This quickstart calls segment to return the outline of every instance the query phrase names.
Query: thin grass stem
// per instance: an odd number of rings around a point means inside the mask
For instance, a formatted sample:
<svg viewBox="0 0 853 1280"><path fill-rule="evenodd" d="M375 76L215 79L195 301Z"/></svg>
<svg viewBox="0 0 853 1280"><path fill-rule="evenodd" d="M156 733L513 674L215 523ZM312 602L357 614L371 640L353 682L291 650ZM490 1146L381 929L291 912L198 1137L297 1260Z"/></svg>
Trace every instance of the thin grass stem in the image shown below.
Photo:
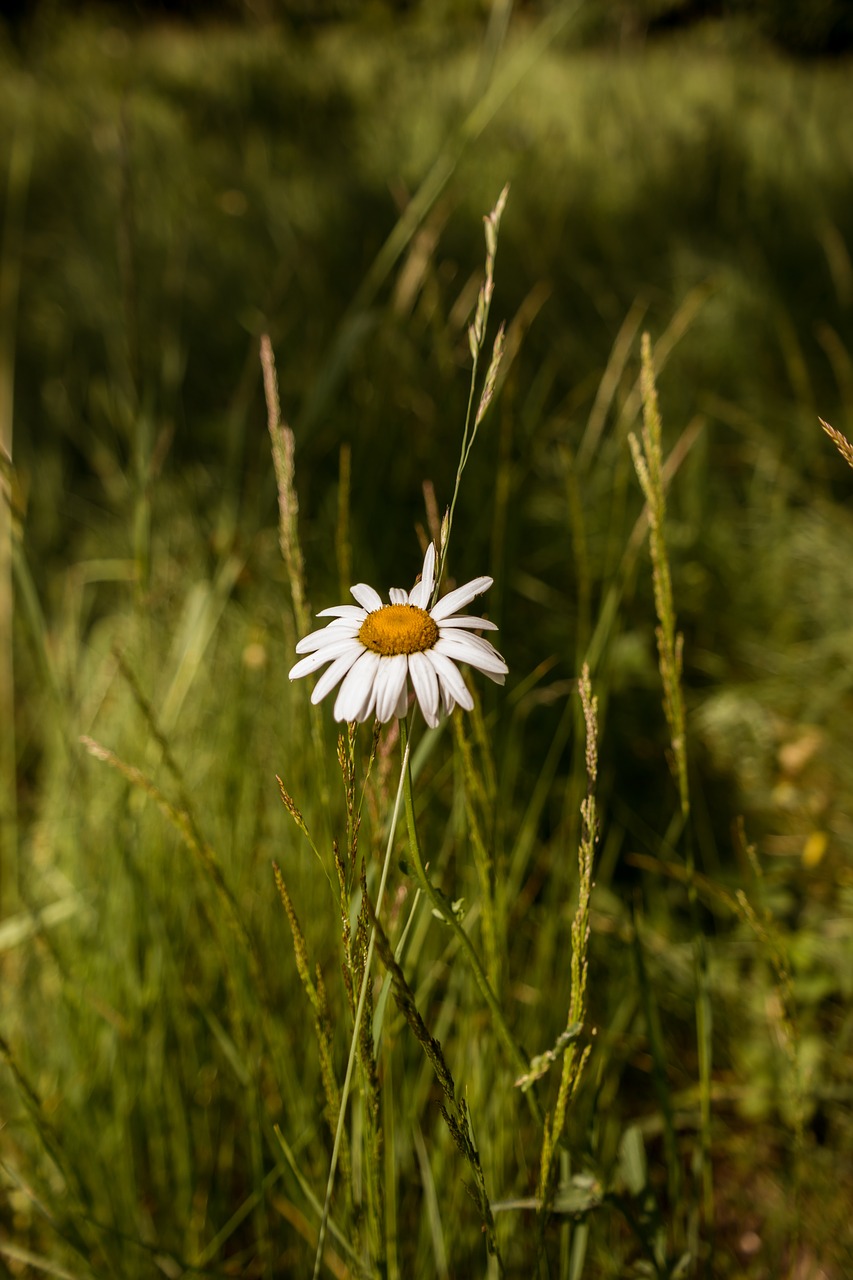
<svg viewBox="0 0 853 1280"><path fill-rule="evenodd" d="M504 325L500 327L494 346L491 361L483 384L477 409L472 422L479 367L479 358L484 346L494 286L494 267L501 219L509 192L508 184L503 188L493 209L484 219L486 243L485 277L479 292L474 318L468 329L469 347L472 359L471 377L459 460L451 503L441 529L438 568L436 573L433 603L437 600L445 568L448 546L463 473L480 424L483 420L493 396L504 349Z"/></svg>
<svg viewBox="0 0 853 1280"><path fill-rule="evenodd" d="M318 1237L312 1280L317 1280L320 1271L336 1170L342 1139L347 1105L359 1040L359 1033L364 1012L372 962L375 946L375 930L371 929L345 1075L341 1096L341 1102ZM375 911L378 918L382 905L404 790L409 774L409 743L404 740L403 758L376 900ZM406 723L401 721L401 727Z"/></svg>

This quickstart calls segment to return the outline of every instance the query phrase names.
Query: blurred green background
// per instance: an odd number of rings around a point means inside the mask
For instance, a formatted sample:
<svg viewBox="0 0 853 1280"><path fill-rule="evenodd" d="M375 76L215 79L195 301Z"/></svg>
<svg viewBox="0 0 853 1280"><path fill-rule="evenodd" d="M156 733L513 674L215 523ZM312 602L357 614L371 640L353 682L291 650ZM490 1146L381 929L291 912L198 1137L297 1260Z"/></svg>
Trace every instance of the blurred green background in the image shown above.
<svg viewBox="0 0 853 1280"><path fill-rule="evenodd" d="M295 431L301 533L313 609L342 600L350 582L411 585L428 481L441 511L451 497L468 388L467 326L482 274L482 219L508 180L492 316L509 322L499 395L466 472L449 566L456 579L493 574L489 604L511 672L505 693L484 694L505 809L500 822L520 908L510 958L523 1037L541 1051L559 1035L573 869L581 759L569 697L585 657L601 702L603 836L593 927L593 1017L606 1041L573 1130L577 1148L612 1166L625 1122L645 1116L654 1169L656 1086L651 1013L631 950L642 926L663 1029L669 1095L683 1111L688 1168L696 1071L684 885L648 862L664 860L676 793L667 772L648 560L635 524L643 508L625 437L637 425L639 333L652 333L667 448L675 451L668 529L678 623L684 632L694 826L713 990L717 1227L713 1276L850 1275L853 904L853 476L820 429L818 415L853 435L853 13L845 0L376 3L251 0L173 6L65 6L44 0L0 22L0 426L13 462L0 577L3 832L0 1027L4 1044L0 1265L31 1274L14 1249L89 1260L92 1275L153 1275L153 1254L218 1275L233 1251L249 1274L305 1273L294 1217L268 1206L218 1235L270 1169L269 1125L317 1138L318 1072L290 1006L303 1000L268 864L281 860L314 957L337 972L335 922L320 871L279 804L276 772L326 843L340 816L329 709L323 710L328 766L310 752L307 690L287 686L296 632L283 564L257 348L268 331L276 353L283 412ZM222 902L153 805L82 752L78 736L90 733L195 813L260 957L266 991L222 923ZM465 857L447 773L428 763L436 838L464 889ZM459 1221L449 1275L481 1274L477 1236L449 1151L446 1195ZM591 1247L591 1275L622 1275L636 1260L630 1238L608 1225ZM170 772L117 654L131 671L179 768ZM762 928L728 906L736 889L746 889ZM319 1195L325 1155L319 1138L309 1176ZM415 1193L400 1214L421 1221Z"/></svg>

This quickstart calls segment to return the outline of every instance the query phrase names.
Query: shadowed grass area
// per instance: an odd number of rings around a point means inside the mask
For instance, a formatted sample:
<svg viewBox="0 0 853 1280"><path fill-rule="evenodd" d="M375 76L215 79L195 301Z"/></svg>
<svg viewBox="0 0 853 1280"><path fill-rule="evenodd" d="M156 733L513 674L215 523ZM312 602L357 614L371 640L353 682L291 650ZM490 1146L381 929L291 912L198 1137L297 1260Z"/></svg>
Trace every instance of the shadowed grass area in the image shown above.
<svg viewBox="0 0 853 1280"><path fill-rule="evenodd" d="M412 739L415 812L425 864L477 949L510 1031L540 1076L526 1096L454 929L425 908L402 830L395 845L369 1017L374 1044L361 1041L327 1240L326 1270L338 1275L499 1275L481 1225L510 1276L846 1276L850 1265L851 926L851 477L817 419L851 435L853 306L849 67L789 64L714 27L633 53L580 47L569 12L513 23L494 63L475 25L344 22L297 37L275 27L123 30L117 20L58 21L22 54L0 47L0 172L5 176L4 267L21 271L17 307L3 311L2 355L15 355L12 546L15 799L12 847L3 850L7 915L1 922L0 1259L19 1276L310 1275L370 921L359 872L374 898L400 769L393 730L336 745L338 726L286 677L302 629L282 559L259 358L260 334L273 338L283 415L292 427L309 611L341 601L351 581L409 586L453 491L470 371L468 331L482 277L482 217L509 178L491 315L508 323L497 394L464 474L447 567L454 581L494 575L487 603L511 671L505 689L477 688L474 714ZM627 437L641 426L640 334L650 331L662 423L665 548L683 653L690 852L663 706L647 523ZM583 1030L571 1027L584 942L582 869L590 723L576 689L585 661L598 707L598 832ZM541 1123L564 1106L565 1134L549 1154ZM591 1048L568 1103L559 1086ZM271 863L279 864L292 911L284 912ZM282 806L277 774L310 839Z"/></svg>

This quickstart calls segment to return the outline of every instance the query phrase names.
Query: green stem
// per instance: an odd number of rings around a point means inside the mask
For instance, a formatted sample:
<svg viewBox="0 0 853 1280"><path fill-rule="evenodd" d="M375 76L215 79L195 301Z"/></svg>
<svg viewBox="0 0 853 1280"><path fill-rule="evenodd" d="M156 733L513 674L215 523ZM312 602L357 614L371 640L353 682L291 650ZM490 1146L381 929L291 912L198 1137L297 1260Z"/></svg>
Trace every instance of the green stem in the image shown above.
<svg viewBox="0 0 853 1280"><path fill-rule="evenodd" d="M489 982L479 957L467 932L448 906L443 896L433 885L428 877L419 843L415 816L407 722L400 720L401 744L404 755L404 799L412 861L419 886L437 915L454 933L472 968L476 982L492 1016L495 1029L506 1050L514 1070L518 1076L527 1075L531 1068L530 1059L512 1035L499 1002ZM541 1109L531 1088L524 1093L532 1114L538 1125L543 1121Z"/></svg>
<svg viewBox="0 0 853 1280"><path fill-rule="evenodd" d="M462 477L467 459L467 452L470 448L469 437L471 418L474 401L479 363L479 347L473 352L472 368L462 444L454 489L447 517L446 531L439 548L440 559L435 577L435 583L432 604L436 603L444 573L450 534Z"/></svg>
<svg viewBox="0 0 853 1280"><path fill-rule="evenodd" d="M361 1023L363 1017L375 944L375 930L371 929L356 1013L348 1060L341 1098L331 1161L319 1230L312 1280L318 1280L322 1261L336 1169L343 1133L348 1098L351 1085ZM404 735L402 768L389 830L385 854L376 901L375 910L377 918L381 909L391 858L401 802L401 792L405 782L406 792L410 796L409 750Z"/></svg>

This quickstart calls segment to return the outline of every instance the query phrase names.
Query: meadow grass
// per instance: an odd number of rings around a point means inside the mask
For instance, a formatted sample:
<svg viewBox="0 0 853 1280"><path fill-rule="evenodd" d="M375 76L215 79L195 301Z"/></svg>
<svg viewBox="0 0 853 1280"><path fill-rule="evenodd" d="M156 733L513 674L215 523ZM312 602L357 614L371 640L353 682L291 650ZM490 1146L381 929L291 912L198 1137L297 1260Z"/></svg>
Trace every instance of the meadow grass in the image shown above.
<svg viewBox="0 0 853 1280"><path fill-rule="evenodd" d="M851 1032L851 490L843 445L851 410L850 93L843 67L808 68L701 40L630 56L573 46L568 9L544 27L511 23L499 48L440 28L333 26L300 43L275 31L126 31L99 21L68 23L21 58L3 49L4 273L2 359L7 450L1 643L15 710L5 739L0 1094L0 1265L20 1276L311 1275L435 1276L841 1276L850 1272ZM411 786L390 829L402 773L396 732L349 731L286 679L297 639L352 581L405 582L453 503L447 573L496 577L487 601L512 672L505 689L475 687L475 711L410 737ZM468 338L483 278L480 219L509 177L490 322ZM474 418L502 318L507 318L493 399L467 457L466 396ZM325 1246L317 1250L333 1144L341 1129ZM380 867L391 852L384 903L377 905Z"/></svg>

